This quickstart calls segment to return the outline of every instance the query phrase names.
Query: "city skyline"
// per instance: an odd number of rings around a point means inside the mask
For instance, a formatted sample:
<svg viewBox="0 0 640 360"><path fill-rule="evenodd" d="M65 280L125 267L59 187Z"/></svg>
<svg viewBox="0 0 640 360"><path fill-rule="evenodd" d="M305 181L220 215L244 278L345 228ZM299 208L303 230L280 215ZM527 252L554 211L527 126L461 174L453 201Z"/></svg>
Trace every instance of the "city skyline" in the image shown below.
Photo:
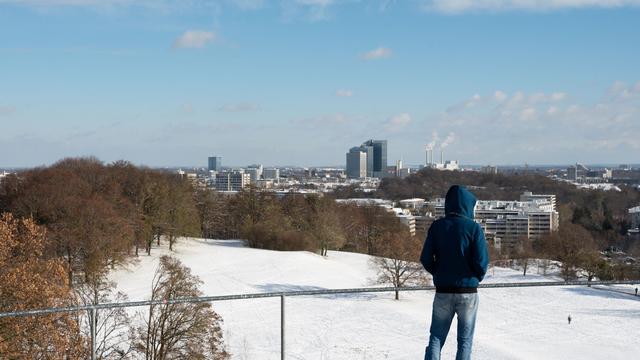
<svg viewBox="0 0 640 360"><path fill-rule="evenodd" d="M364 139L388 139L388 164L402 158L406 164L417 165L425 163L425 147L435 140L446 145L445 158L476 165L637 163L640 140L640 48L634 45L639 37L640 1L589 0L537 2L503 1L383 1L293 0L163 1L152 2L68 0L39 1L0 0L0 167L29 167L52 163L64 157L95 156L106 162L122 159L149 166L205 166L204 157L219 153L230 166L255 163L272 165L319 166L344 165L344 151Z"/></svg>

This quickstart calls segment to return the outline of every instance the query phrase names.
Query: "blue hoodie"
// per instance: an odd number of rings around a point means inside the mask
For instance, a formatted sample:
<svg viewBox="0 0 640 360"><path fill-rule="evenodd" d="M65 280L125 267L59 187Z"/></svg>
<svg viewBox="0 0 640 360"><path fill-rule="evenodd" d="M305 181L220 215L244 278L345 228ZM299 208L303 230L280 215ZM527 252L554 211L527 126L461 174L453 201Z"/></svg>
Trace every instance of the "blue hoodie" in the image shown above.
<svg viewBox="0 0 640 360"><path fill-rule="evenodd" d="M445 202L445 217L434 222L429 229L421 255L420 260L426 270L432 274L434 283L438 291L447 292L462 292L473 291L486 274L489 260L487 245L482 228L473 220L476 201L475 196L463 187L454 184L447 192Z"/></svg>

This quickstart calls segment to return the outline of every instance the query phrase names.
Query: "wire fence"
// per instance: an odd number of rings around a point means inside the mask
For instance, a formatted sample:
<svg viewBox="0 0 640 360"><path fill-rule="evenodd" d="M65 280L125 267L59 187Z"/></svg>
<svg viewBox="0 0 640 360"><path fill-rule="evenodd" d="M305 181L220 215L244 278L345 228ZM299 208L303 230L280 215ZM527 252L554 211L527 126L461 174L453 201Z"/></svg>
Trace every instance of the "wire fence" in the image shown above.
<svg viewBox="0 0 640 360"><path fill-rule="evenodd" d="M280 309L281 360L285 358L285 298L290 297L345 294L373 293L419 291L433 291L437 289L433 286L414 286L410 287L381 287L337 289L325 289L245 294L210 296L156 300L152 301L137 301L75 306L7 312L0 313L0 318L14 317L37 316L59 313L65 313L85 311L89 313L91 340L91 359L96 360L96 318L97 311L119 308L128 308L168 304L193 303L205 303L237 300L267 298L280 298L281 311ZM629 280L627 281L572 281L538 282L491 283L478 285L480 289L503 288L536 287L570 286L615 285L640 285L640 280Z"/></svg>

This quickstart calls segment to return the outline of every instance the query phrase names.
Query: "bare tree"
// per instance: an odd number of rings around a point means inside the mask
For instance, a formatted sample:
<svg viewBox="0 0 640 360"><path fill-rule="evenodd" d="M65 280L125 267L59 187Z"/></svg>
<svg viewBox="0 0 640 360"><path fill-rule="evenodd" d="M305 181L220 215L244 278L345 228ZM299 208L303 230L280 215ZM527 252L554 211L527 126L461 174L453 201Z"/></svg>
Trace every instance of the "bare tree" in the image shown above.
<svg viewBox="0 0 640 360"><path fill-rule="evenodd" d="M96 358L100 360L106 360L127 359L132 352L131 341L129 335L131 333L129 317L123 308L111 308L96 311L96 348L95 350ZM108 281L105 273L93 275L86 281L75 289L79 302L84 305L96 305L102 303L127 301L127 296L120 292L114 293L115 283ZM90 324L91 318L89 313L83 313L78 322L82 324L83 335L90 338Z"/></svg>
<svg viewBox="0 0 640 360"><path fill-rule="evenodd" d="M522 268L523 272L523 276L526 276L529 264L531 259L535 256L531 240L527 236L523 236L519 242L519 246L514 253L514 257L518 265Z"/></svg>
<svg viewBox="0 0 640 360"><path fill-rule="evenodd" d="M582 227L569 222L562 225L558 231L544 237L541 244L544 253L551 258L560 262L561 275L565 281L571 280L577 277L577 271L583 267L585 256L592 252L596 251L596 244L590 233Z"/></svg>
<svg viewBox="0 0 640 360"><path fill-rule="evenodd" d="M137 338L134 345L136 351L145 356L145 360L188 359L225 359L229 357L224 345L221 326L222 320L220 316L212 310L210 304L206 303L166 303L150 306L144 325L136 330ZM202 295L198 288L202 281L196 276L192 275L190 269L182 265L180 261L172 257L164 256L160 258L160 265L153 278L151 300L165 300L196 297Z"/></svg>
<svg viewBox="0 0 640 360"><path fill-rule="evenodd" d="M346 237L343 228L340 214L336 212L332 205L335 206L332 199L318 199L314 218L312 231L317 242L322 256L327 256L329 248L340 250L344 245L346 241Z"/></svg>
<svg viewBox="0 0 640 360"><path fill-rule="evenodd" d="M377 270L377 283L382 284L389 284L397 288L403 287L409 284L427 284L427 275L420 263L416 262L420 255L421 241L402 232L390 233L386 236L387 240L384 247L384 257L375 257L370 261ZM395 299L399 300L399 291L395 290Z"/></svg>

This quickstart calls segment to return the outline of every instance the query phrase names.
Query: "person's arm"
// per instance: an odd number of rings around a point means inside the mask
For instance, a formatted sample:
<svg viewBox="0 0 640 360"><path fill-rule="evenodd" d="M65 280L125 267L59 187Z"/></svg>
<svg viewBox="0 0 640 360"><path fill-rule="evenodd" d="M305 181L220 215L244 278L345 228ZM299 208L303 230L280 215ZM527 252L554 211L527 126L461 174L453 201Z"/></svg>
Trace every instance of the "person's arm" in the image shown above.
<svg viewBox="0 0 640 360"><path fill-rule="evenodd" d="M432 233L432 227L430 227L424 244L420 258L420 261L427 272L433 274L435 270L435 262L434 241Z"/></svg>
<svg viewBox="0 0 640 360"><path fill-rule="evenodd" d="M476 224L476 229L473 244L473 251L472 268L477 278L482 281L487 271L488 266L489 262L489 258L487 244L483 231L480 225Z"/></svg>

